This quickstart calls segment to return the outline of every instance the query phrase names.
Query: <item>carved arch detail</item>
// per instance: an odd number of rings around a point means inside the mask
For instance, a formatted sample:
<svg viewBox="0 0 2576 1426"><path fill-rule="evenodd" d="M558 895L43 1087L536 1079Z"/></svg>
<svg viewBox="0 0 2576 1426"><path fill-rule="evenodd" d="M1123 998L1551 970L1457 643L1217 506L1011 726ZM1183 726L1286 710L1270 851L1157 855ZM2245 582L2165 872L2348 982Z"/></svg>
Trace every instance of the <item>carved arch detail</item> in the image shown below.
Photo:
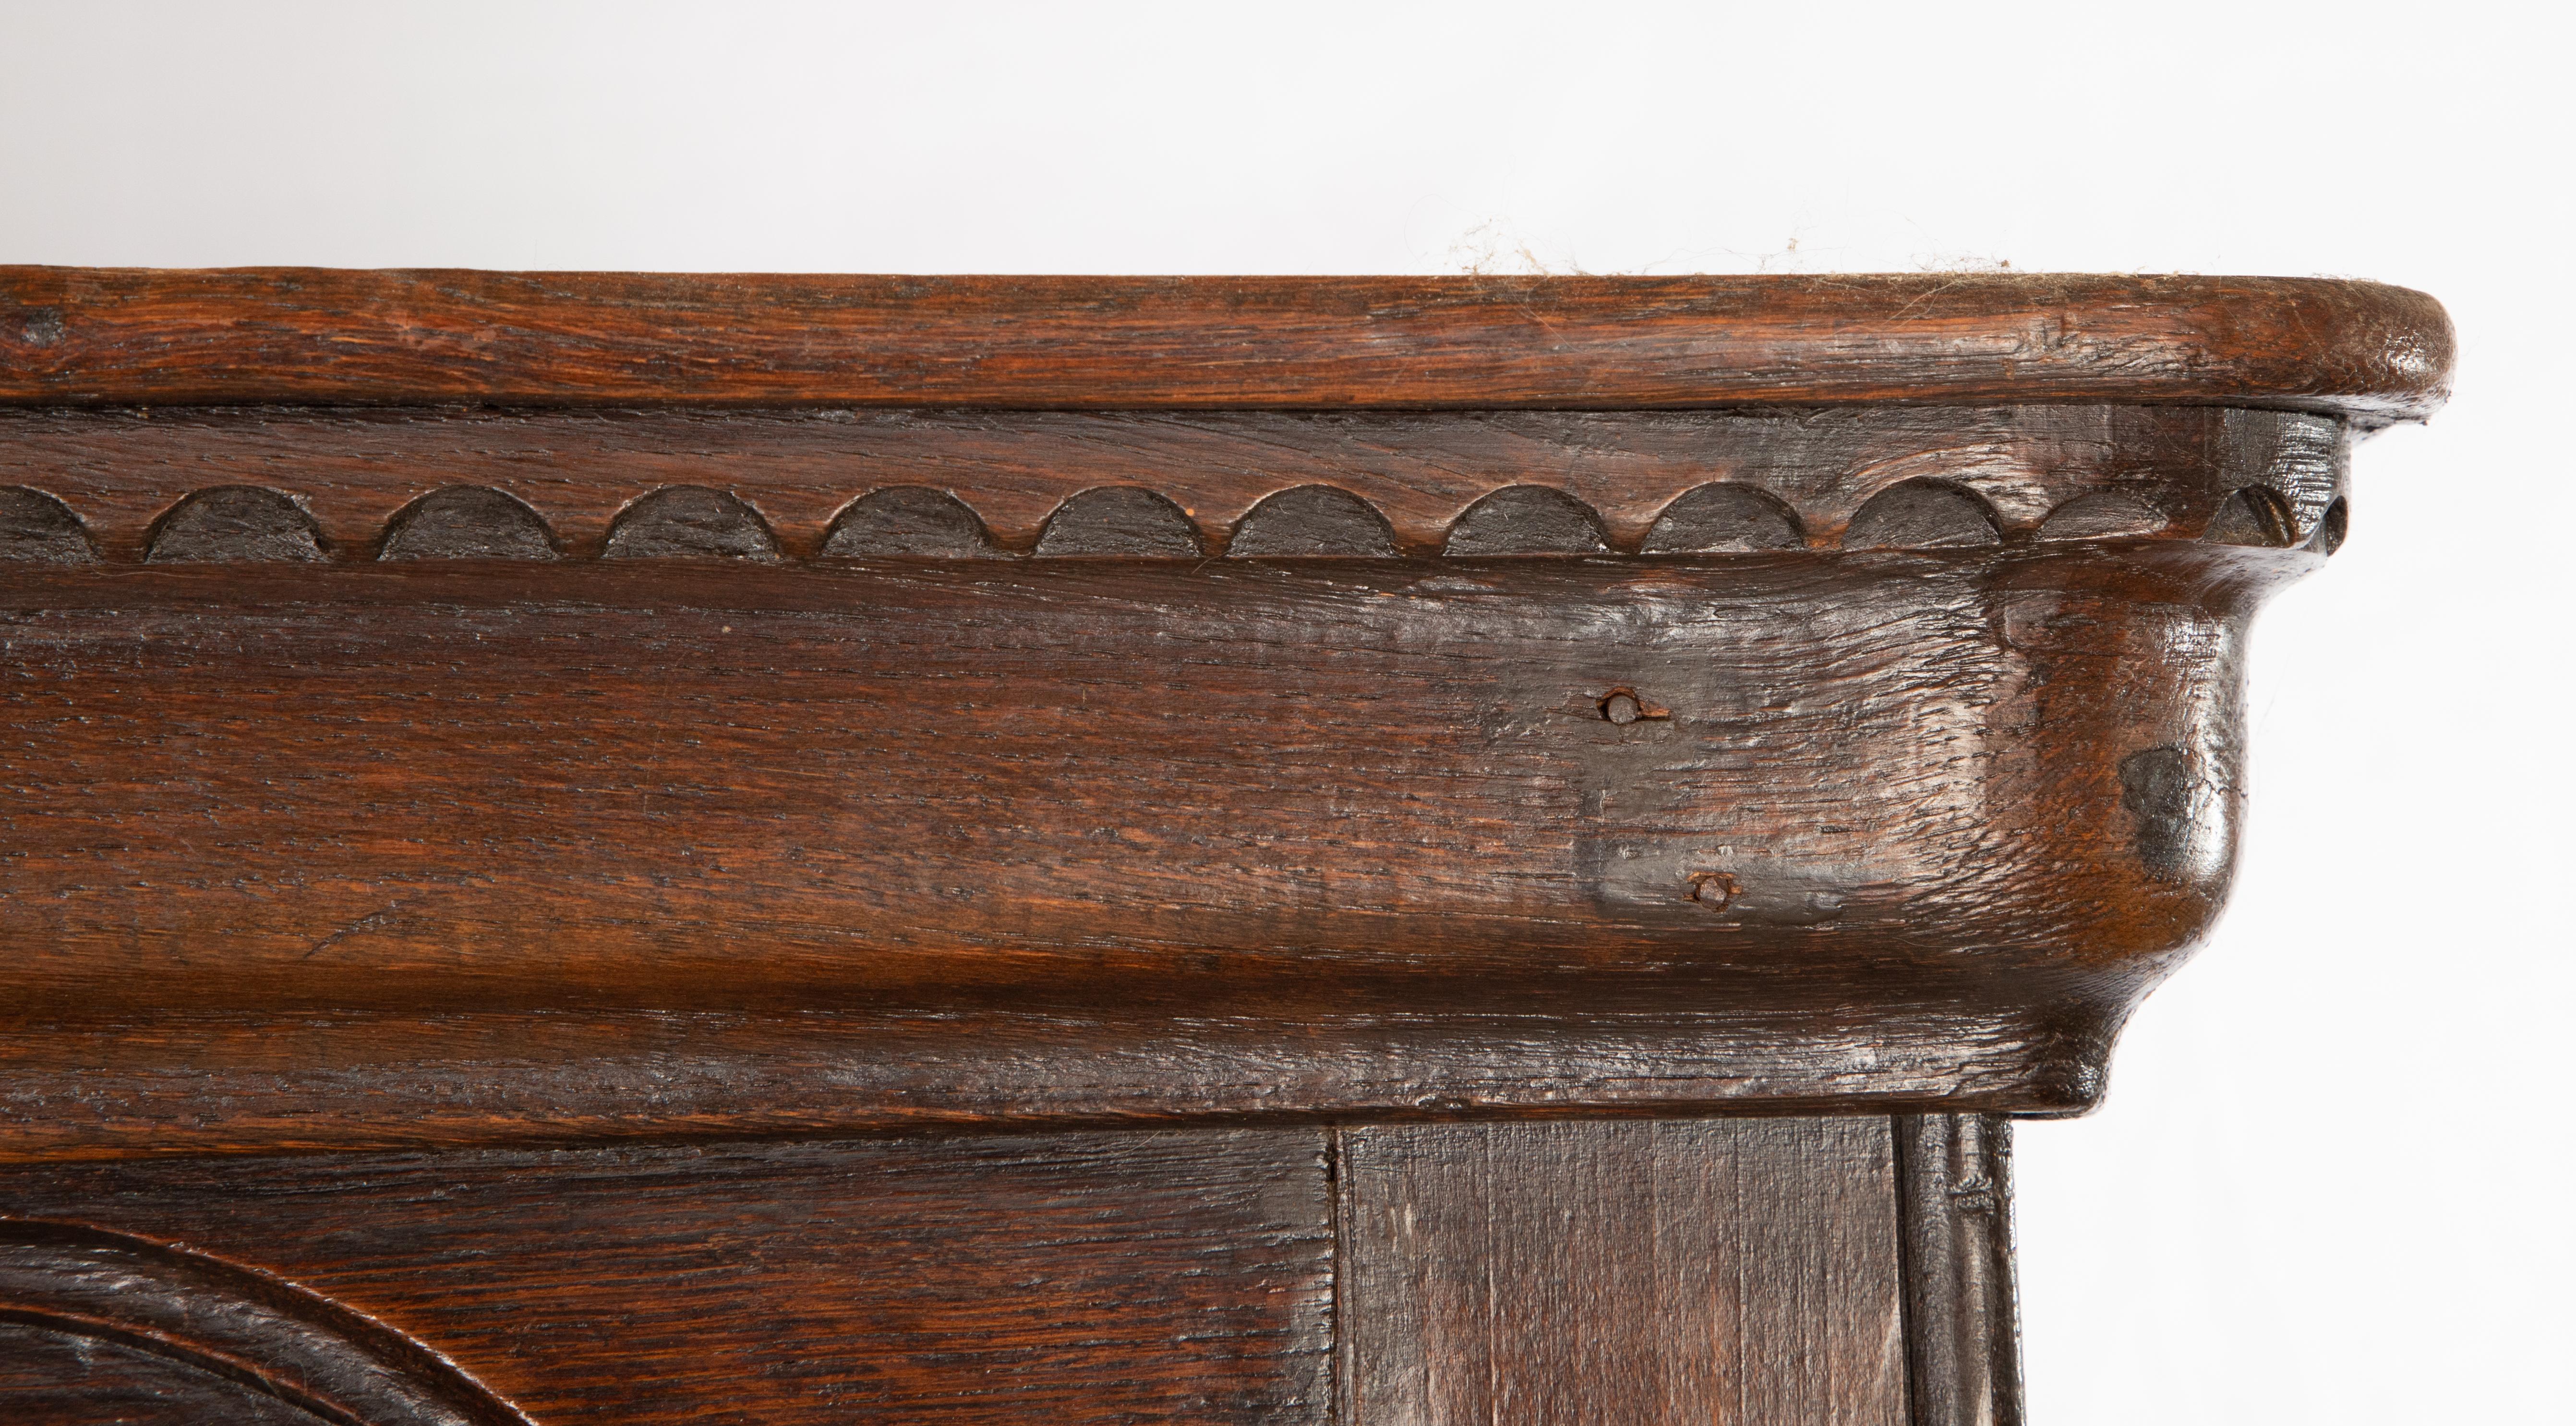
<svg viewBox="0 0 2576 1426"><path fill-rule="evenodd" d="M110 1342L206 1372L324 1420L351 1426L531 1426L527 1418L429 1347L371 1318L268 1274L175 1246L77 1224L31 1219L0 1219L0 1320Z"/></svg>

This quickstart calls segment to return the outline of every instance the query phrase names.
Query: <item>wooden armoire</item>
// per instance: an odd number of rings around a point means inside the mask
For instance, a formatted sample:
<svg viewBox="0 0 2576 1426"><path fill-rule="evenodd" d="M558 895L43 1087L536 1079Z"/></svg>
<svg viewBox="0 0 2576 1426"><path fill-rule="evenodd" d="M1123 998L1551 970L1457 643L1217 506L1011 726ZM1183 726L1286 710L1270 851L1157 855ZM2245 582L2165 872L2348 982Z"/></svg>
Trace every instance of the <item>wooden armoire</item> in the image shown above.
<svg viewBox="0 0 2576 1426"><path fill-rule="evenodd" d="M2255 607L2344 541L2350 446L2444 399L2451 329L2428 297L2366 282L2183 277L981 278L5 268L0 283L0 1420L25 1426L1265 1422L1291 1426L1961 1426L2018 1421L2007 1120L2085 1111L2126 1013L2192 951L2227 895L2242 804L2241 656Z"/></svg>

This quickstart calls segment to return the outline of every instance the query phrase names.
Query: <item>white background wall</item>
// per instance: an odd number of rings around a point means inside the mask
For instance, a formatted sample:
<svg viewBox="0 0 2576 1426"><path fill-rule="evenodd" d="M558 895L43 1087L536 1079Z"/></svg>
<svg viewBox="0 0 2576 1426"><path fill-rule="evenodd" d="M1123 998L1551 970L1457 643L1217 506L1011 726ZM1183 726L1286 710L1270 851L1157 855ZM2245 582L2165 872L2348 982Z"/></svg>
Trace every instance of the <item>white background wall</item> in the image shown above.
<svg viewBox="0 0 2576 1426"><path fill-rule="evenodd" d="M2361 450L2351 544L2264 616L2255 652L2255 810L2236 904L2213 944L2132 1023L2102 1112L2022 1131L2023 1283L2033 1418L2040 1423L2571 1421L2570 965L2569 471L2570 33L2551 11L2463 6L1210 6L0 3L0 262L988 272L1870 271L1946 267L2368 276L2426 289L2450 305L2463 339L2456 402L2430 426L2383 435Z"/></svg>

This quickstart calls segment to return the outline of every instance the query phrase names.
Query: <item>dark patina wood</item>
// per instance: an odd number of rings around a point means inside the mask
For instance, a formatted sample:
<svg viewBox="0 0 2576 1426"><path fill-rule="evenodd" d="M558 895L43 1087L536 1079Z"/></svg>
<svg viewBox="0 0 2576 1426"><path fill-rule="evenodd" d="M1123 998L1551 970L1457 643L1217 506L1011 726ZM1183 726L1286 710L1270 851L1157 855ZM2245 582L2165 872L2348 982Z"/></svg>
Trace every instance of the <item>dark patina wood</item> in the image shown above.
<svg viewBox="0 0 2576 1426"><path fill-rule="evenodd" d="M206 1161L17 1175L0 1186L16 1214L131 1230L263 1269L443 1353L518 1419L646 1421L1323 1421L1329 1408L1333 1224L1319 1130L1193 1134L1004 1137L597 1152ZM22 1272L0 1311L42 1309L44 1280ZM183 1338L223 1319L202 1312L164 1335Z"/></svg>
<svg viewBox="0 0 2576 1426"><path fill-rule="evenodd" d="M1901 1226L1912 1201L1886 1118L1829 1118L936 1138L765 1146L124 1163L0 1172L15 1219L0 1230L0 1394L13 1423L83 1422L111 1402L149 1419L357 1419L484 1426L527 1420L1549 1422L1705 1421L1980 1422L1979 1414L1909 1416Z"/></svg>
<svg viewBox="0 0 2576 1426"><path fill-rule="evenodd" d="M2065 1111L2097 1095L2111 1026L2196 936L2223 894L2233 831L2235 645L2256 598L2313 565L2344 487L2344 433L2323 416L2214 409L2014 407L1740 415L811 417L244 413L32 414L8 422L7 473L85 512L86 558L30 518L14 572L17 889L0 920L29 951L11 991L58 1033L6 1052L30 1126L1 1152L117 1142L398 1144L727 1125L759 1132L944 1120L1882 1103ZM361 1097L314 1094L294 1064L406 1066ZM2283 525L2255 541L2206 538L2248 489ZM2119 534L2063 537L2112 501ZM638 480L722 472L727 489ZM961 1045L997 1052L959 1077Z"/></svg>
<svg viewBox="0 0 2576 1426"><path fill-rule="evenodd" d="M2421 292L2329 279L1958 274L1636 278L929 277L245 269L185 272L0 266L0 400L43 405L373 404L866 406L1092 410L1125 408L1674 409L1773 403L2176 402L2321 410L2373 424L2425 415L2447 395L2453 336L2440 306Z"/></svg>
<svg viewBox="0 0 2576 1426"><path fill-rule="evenodd" d="M957 279L10 269L0 270L0 1012L0 1392L11 1419L586 1420L1902 1421L1925 1426L2017 1420L2004 1115L2085 1109L2127 1011L2196 946L2226 896L2242 799L2241 648L2255 607L2345 541L2352 439L2443 399L2451 334L2429 298L2363 283L2219 278L1450 279Z"/></svg>
<svg viewBox="0 0 2576 1426"><path fill-rule="evenodd" d="M2019 1426L2021 1419L2017 1308L2013 1265L2010 1122L1999 1116L1936 1115L1902 1117L1893 1121L1913 1407L1912 1426Z"/></svg>

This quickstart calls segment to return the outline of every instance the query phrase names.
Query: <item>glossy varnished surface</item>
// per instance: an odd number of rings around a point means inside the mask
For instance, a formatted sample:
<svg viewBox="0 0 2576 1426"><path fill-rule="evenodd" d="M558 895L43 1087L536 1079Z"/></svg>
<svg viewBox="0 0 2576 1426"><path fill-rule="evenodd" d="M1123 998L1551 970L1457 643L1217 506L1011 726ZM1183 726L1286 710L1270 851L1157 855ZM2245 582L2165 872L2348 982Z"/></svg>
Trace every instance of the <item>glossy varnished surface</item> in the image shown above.
<svg viewBox="0 0 2576 1426"><path fill-rule="evenodd" d="M372 1426L526 1426L525 1419L431 1349L357 1310L264 1271L176 1244L56 1218L0 1217L0 1405L12 1423L218 1415L223 1420L361 1422Z"/></svg>
<svg viewBox="0 0 2576 1426"><path fill-rule="evenodd" d="M11 1004L30 1034L10 1044L11 1152L211 1142L406 1142L741 1116L746 1123L1606 1107L1835 1099L2061 1110L2090 1102L2111 1028L2210 920L2232 867L2237 634L2251 599L2315 555L2153 543L2040 553L1995 549L1698 561L975 562L784 569L738 564L159 568L28 575L12 641ZM649 1101L607 1085L677 1052ZM453 1074L484 1087L452 1108L437 1085Z"/></svg>
<svg viewBox="0 0 2576 1426"><path fill-rule="evenodd" d="M1065 1136L418 1159L240 1160L0 1179L0 1204L17 1216L111 1226L269 1273L449 1359L488 1396L538 1421L671 1422L1323 1422L1330 1406L1331 1213L1321 1133ZM0 1344L0 1375L43 1378Z"/></svg>
<svg viewBox="0 0 2576 1426"><path fill-rule="evenodd" d="M1442 1426L1500 1420L1656 1426L1740 1420L1783 1426L1896 1426L1956 1383L1908 1374L1899 1215L1906 1192L1886 1118L1839 1118L941 1137L614 1151L235 1159L0 1170L0 1406L26 1426L70 1426L102 1419L463 1426L605 1422L1238 1422Z"/></svg>
<svg viewBox="0 0 2576 1426"><path fill-rule="evenodd" d="M2340 412L2370 423L2424 415L2446 395L2452 336L2442 309L2424 294L2370 283L2313 279L1959 274L1801 277L1319 278L875 277L249 269L184 272L0 267L0 401L71 405L178 405L244 402L981 406L1026 409L1174 407L1614 408L2006 400L2217 403Z"/></svg>
<svg viewBox="0 0 2576 1426"><path fill-rule="evenodd" d="M1518 1112L1867 1102L2059 1111L2091 1101L2110 1028L2207 922L2233 845L2235 653L2252 600L2328 551L2344 517L2345 432L2329 418L2263 411L2028 406L1714 414L33 412L0 419L8 730L9 928L30 950L6 1003L36 1033L10 1045L6 1151L493 1142L561 1134L807 1130L929 1120Z"/></svg>
<svg viewBox="0 0 2576 1426"><path fill-rule="evenodd" d="M0 1415L355 1426L694 1421L1760 1422L2007 1426L2018 1418L2003 1121L2088 1107L2126 1012L2198 942L2226 895L2242 798L2241 651L2255 606L2345 541L2351 438L2440 404L2451 333L2423 295L2363 283L2233 278L979 279L0 269Z"/></svg>

